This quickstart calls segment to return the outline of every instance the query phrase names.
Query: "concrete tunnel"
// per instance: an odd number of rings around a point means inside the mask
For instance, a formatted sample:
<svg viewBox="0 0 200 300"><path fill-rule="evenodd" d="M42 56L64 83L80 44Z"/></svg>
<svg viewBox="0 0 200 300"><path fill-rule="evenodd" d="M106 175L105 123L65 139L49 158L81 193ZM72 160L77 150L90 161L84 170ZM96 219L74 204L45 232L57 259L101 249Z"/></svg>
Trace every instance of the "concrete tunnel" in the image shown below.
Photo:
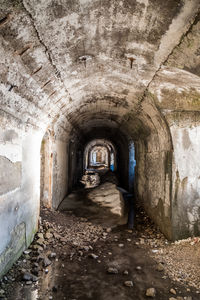
<svg viewBox="0 0 200 300"><path fill-rule="evenodd" d="M134 196L168 239L176 240L200 233L200 162L199 158L200 140L200 67L199 63L200 47L200 6L198 0L184 1L162 0L106 1L79 0L75 1L42 1L28 0L18 1L0 0L0 71L1 75L0 90L0 227L5 229L0 231L0 275L4 274L32 241L37 230L40 207L40 202L56 210L62 200L71 192L82 174L84 162L84 150L87 144L99 139L108 141L116 147L117 170L122 188L129 189L129 145L134 142L136 163L134 186Z"/></svg>

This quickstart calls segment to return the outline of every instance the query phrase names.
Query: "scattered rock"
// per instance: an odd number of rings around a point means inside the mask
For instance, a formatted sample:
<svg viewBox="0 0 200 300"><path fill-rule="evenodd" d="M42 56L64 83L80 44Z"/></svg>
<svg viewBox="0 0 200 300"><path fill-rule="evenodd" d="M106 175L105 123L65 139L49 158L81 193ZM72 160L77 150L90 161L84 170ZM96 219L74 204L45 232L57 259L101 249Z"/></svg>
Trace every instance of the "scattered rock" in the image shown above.
<svg viewBox="0 0 200 300"><path fill-rule="evenodd" d="M125 275L128 275L129 274L128 270L126 270L122 273Z"/></svg>
<svg viewBox="0 0 200 300"><path fill-rule="evenodd" d="M33 249L41 251L43 251L43 248L39 245L33 245Z"/></svg>
<svg viewBox="0 0 200 300"><path fill-rule="evenodd" d="M89 256L90 258L97 259L98 257L98 255L93 254L95 253L90 253Z"/></svg>
<svg viewBox="0 0 200 300"><path fill-rule="evenodd" d="M172 288L170 289L170 293L174 294L175 296L176 294L176 290Z"/></svg>
<svg viewBox="0 0 200 300"><path fill-rule="evenodd" d="M133 286L133 282L131 281L126 281L125 280L124 285L128 287L132 287Z"/></svg>
<svg viewBox="0 0 200 300"><path fill-rule="evenodd" d="M49 258L55 258L56 257L56 253L54 252L52 252L49 254Z"/></svg>
<svg viewBox="0 0 200 300"><path fill-rule="evenodd" d="M51 261L45 256L43 260L43 264L45 268L46 267L50 265L51 263Z"/></svg>
<svg viewBox="0 0 200 300"><path fill-rule="evenodd" d="M118 274L118 270L117 269L113 267L109 267L107 271L109 274Z"/></svg>
<svg viewBox="0 0 200 300"><path fill-rule="evenodd" d="M57 286L53 286L52 290L53 292L57 292L58 291L58 287Z"/></svg>
<svg viewBox="0 0 200 300"><path fill-rule="evenodd" d="M25 255L26 255L30 254L32 250L30 249L28 249L23 252Z"/></svg>
<svg viewBox="0 0 200 300"><path fill-rule="evenodd" d="M40 238L36 241L38 245L42 246L44 243L44 239Z"/></svg>
<svg viewBox="0 0 200 300"><path fill-rule="evenodd" d="M35 282L38 281L38 278L34 275L30 273L24 273L22 279L24 281L30 281L33 282L31 281Z"/></svg>
<svg viewBox="0 0 200 300"><path fill-rule="evenodd" d="M49 232L48 231L45 235L45 238L48 239L52 238L54 236Z"/></svg>
<svg viewBox="0 0 200 300"><path fill-rule="evenodd" d="M40 239L40 237L43 241L44 239L43 233L37 233L38 238Z"/></svg>
<svg viewBox="0 0 200 300"><path fill-rule="evenodd" d="M149 297L155 297L156 293L156 289L154 288L148 288L146 291L146 296Z"/></svg>
<svg viewBox="0 0 200 300"><path fill-rule="evenodd" d="M39 267L34 267L31 272L36 276L40 275L39 274Z"/></svg>
<svg viewBox="0 0 200 300"><path fill-rule="evenodd" d="M145 242L144 238L140 238L140 244L143 245L145 244Z"/></svg>
<svg viewBox="0 0 200 300"><path fill-rule="evenodd" d="M54 238L59 239L61 238L61 236L55 232L53 234Z"/></svg>
<svg viewBox="0 0 200 300"><path fill-rule="evenodd" d="M121 243L117 245L121 248L125 246L123 245L125 244Z"/></svg>
<svg viewBox="0 0 200 300"><path fill-rule="evenodd" d="M82 249L88 252L90 248L88 247L90 246L83 246Z"/></svg>
<svg viewBox="0 0 200 300"><path fill-rule="evenodd" d="M159 263L156 268L157 271L162 272L164 269L164 267L162 263Z"/></svg>

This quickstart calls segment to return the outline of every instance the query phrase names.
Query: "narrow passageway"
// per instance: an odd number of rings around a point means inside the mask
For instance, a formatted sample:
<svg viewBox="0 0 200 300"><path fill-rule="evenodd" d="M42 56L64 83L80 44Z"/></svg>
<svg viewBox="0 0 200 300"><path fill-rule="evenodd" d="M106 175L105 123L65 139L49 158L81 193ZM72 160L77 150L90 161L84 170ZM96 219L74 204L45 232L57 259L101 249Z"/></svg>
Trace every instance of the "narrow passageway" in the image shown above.
<svg viewBox="0 0 200 300"><path fill-rule="evenodd" d="M52 154L52 146L51 133L45 134L41 149L41 206L39 230L35 237L34 241L0 283L3 292L0 295L0 299L17 300L25 299L29 300L46 300L51 299L62 300L105 300L112 299L121 300L154 298L160 300L178 299L182 300L199 299L199 282L198 278L200 271L197 266L195 275L191 276L190 269L191 265L195 267L195 261L191 259L184 266L179 264L180 257L186 258L189 245L190 253L197 251L191 248L191 243L198 244L200 239L196 241L188 240L185 245L180 244L175 246L161 233L159 227L154 224L144 211L145 204L139 200L137 192L143 175L140 170L142 154L136 156L134 140L123 138L118 144L113 136L109 139L102 135L102 129L101 134L83 142L71 139L67 152L68 156L64 155L63 146L57 152L56 161ZM60 203L56 201L56 197L66 193L66 184L69 190ZM65 170L64 163L68 163L68 176L64 175ZM196 257L200 257L200 253Z"/></svg>
<svg viewBox="0 0 200 300"><path fill-rule="evenodd" d="M200 141L200 0L43 0L0 0L0 226L0 299L30 300L63 299L70 300L145 299L152 297L158 300L189 300L200 299L200 250L200 161L199 157Z"/></svg>

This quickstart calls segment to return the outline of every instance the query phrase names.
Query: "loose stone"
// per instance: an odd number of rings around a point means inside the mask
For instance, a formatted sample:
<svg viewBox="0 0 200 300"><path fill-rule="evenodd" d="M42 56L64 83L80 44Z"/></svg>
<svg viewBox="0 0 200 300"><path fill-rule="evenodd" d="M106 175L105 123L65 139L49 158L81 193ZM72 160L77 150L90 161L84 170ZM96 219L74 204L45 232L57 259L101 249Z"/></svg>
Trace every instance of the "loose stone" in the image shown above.
<svg viewBox="0 0 200 300"><path fill-rule="evenodd" d="M133 286L133 282L131 281L126 281L125 280L124 285L128 287L132 287Z"/></svg>
<svg viewBox="0 0 200 300"><path fill-rule="evenodd" d="M45 234L45 238L48 239L52 238L54 236L50 233L48 232Z"/></svg>
<svg viewBox="0 0 200 300"><path fill-rule="evenodd" d="M162 263L159 263L156 268L157 271L162 272L164 269L164 267Z"/></svg>
<svg viewBox="0 0 200 300"><path fill-rule="evenodd" d="M37 277L32 274L28 273L24 273L23 276L22 280L23 279L25 281L31 281L35 282L39 279Z"/></svg>
<svg viewBox="0 0 200 300"><path fill-rule="evenodd" d="M37 240L37 244L41 245L40 246L44 244L44 239L40 238Z"/></svg>
<svg viewBox="0 0 200 300"><path fill-rule="evenodd" d="M175 296L176 294L176 290L172 288L170 289L170 293L174 294Z"/></svg>
<svg viewBox="0 0 200 300"><path fill-rule="evenodd" d="M148 288L146 291L146 296L149 297L155 297L156 293L156 289L154 288Z"/></svg>
<svg viewBox="0 0 200 300"><path fill-rule="evenodd" d="M107 271L109 274L118 274L118 270L116 268L110 267L109 267Z"/></svg>
<svg viewBox="0 0 200 300"><path fill-rule="evenodd" d="M98 255L96 255L93 253L91 253L90 255L89 253L89 257L95 259L99 258L98 257Z"/></svg>
<svg viewBox="0 0 200 300"><path fill-rule="evenodd" d="M44 239L43 233L39 233L37 234L38 238Z"/></svg>

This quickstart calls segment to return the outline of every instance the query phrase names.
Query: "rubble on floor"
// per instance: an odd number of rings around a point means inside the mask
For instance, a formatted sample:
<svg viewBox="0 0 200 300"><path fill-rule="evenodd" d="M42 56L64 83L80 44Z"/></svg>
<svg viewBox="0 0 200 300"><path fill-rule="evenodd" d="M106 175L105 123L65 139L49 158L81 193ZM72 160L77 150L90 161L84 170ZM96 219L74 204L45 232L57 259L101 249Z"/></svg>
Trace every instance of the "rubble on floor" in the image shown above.
<svg viewBox="0 0 200 300"><path fill-rule="evenodd" d="M200 263L199 265L200 257L200 237L193 237L195 238L190 238L186 240L181 241L181 240L174 243L169 244L168 246L160 247L157 253L154 254L154 257L158 260L162 261L163 267L164 265L165 272L171 279L181 283L184 283L192 287L194 287L200 290ZM200 299L200 294L199 297Z"/></svg>
<svg viewBox="0 0 200 300"><path fill-rule="evenodd" d="M165 239L164 235L157 230L153 225L148 216L146 216L144 211L141 208L137 219L142 217L143 222L142 227L139 223L138 229L144 232L136 243L139 245L143 245L149 248L149 246L151 247L150 252L152 257L158 261L157 271L162 271L173 280L182 284L186 284L192 287L199 289L196 293L200 293L200 263L199 265L200 257L200 237L191 237L187 239L171 242Z"/></svg>
<svg viewBox="0 0 200 300"><path fill-rule="evenodd" d="M100 177L98 173L99 172L96 172L92 170L86 170L84 176L83 174L82 178L80 182L85 185L83 186L86 188L93 188L99 185L100 183Z"/></svg>
<svg viewBox="0 0 200 300"><path fill-rule="evenodd" d="M72 211L63 212L53 211L42 207L41 224L33 242L11 269L0 282L0 299L14 300L29 299L53 299L57 300L88 299L109 299L113 297L117 300L124 299L132 299L136 297L140 299L152 298L166 300L172 299L180 300L199 299L199 290L189 286L198 279L200 273L198 267L200 242L192 243L197 239L192 239L187 242L171 243L167 241L142 210L138 210L136 217L136 227L132 230L128 230L125 226L113 229L107 226L95 224L84 217L76 217ZM188 273L195 269L191 282L184 281L170 281L169 276L175 279L172 275ZM193 246L194 251L189 254ZM150 258L154 255L155 261ZM190 271L186 267L190 265Z"/></svg>

